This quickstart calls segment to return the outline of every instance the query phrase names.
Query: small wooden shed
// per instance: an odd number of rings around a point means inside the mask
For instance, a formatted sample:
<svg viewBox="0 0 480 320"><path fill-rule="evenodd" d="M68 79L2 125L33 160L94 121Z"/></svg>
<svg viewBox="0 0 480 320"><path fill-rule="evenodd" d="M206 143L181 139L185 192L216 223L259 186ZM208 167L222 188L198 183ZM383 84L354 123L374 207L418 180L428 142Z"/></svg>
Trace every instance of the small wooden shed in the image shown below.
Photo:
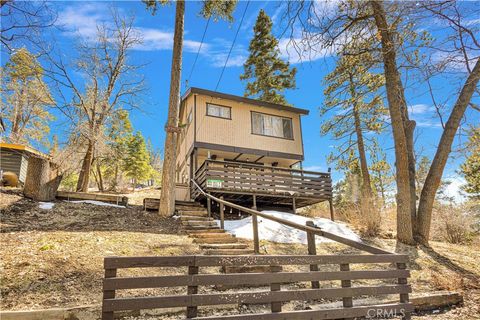
<svg viewBox="0 0 480 320"><path fill-rule="evenodd" d="M50 159L50 156L28 146L19 144L4 143L0 143L0 171L5 172L7 171L16 173L20 181L23 185L25 182L28 165L28 158L32 155L34 155L41 158Z"/></svg>

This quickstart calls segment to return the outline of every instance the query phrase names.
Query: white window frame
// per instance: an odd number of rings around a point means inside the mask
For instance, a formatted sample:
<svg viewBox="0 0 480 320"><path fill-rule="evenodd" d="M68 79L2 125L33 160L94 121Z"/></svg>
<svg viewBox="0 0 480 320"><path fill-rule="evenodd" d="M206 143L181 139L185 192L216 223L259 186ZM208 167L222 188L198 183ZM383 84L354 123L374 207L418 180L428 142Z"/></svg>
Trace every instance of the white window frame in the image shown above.
<svg viewBox="0 0 480 320"><path fill-rule="evenodd" d="M227 106L210 103L206 103L206 115L212 117L218 118L232 120L231 107ZM208 107L218 108L220 111L219 114L214 114L209 112L210 108ZM228 117L223 115L223 113L221 110L228 110Z"/></svg>
<svg viewBox="0 0 480 320"><path fill-rule="evenodd" d="M269 114L253 111L251 111L251 133L257 135L272 137L290 140L294 140L293 124L293 120L292 118L275 115ZM255 124L254 117L256 115L260 115L262 118L262 126L260 130L254 126L254 122ZM289 133L285 132L285 125L284 121L287 121L291 124L289 125L290 131ZM282 133L283 134L275 134L275 127L276 125L278 130L280 124Z"/></svg>

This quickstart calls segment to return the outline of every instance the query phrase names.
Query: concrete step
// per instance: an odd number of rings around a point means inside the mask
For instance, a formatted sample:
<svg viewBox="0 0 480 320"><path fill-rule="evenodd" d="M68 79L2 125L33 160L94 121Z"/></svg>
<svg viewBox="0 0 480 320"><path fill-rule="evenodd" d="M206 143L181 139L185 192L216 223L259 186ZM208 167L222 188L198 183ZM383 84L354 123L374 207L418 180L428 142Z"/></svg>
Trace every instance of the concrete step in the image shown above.
<svg viewBox="0 0 480 320"><path fill-rule="evenodd" d="M209 249L205 251L205 255L247 255L254 254L254 250L246 249Z"/></svg>
<svg viewBox="0 0 480 320"><path fill-rule="evenodd" d="M202 238L196 238L192 241L195 243L202 244L213 244L232 243L237 243L238 241L238 239L234 237L204 237Z"/></svg>
<svg viewBox="0 0 480 320"><path fill-rule="evenodd" d="M202 249L246 249L248 246L246 244L238 243L222 243L218 244L201 244L200 247Z"/></svg>
<svg viewBox="0 0 480 320"><path fill-rule="evenodd" d="M197 238L230 238L235 236L225 232L224 231L223 229L219 229L223 231L222 232L212 233L199 233L193 234L191 235Z"/></svg>
<svg viewBox="0 0 480 320"><path fill-rule="evenodd" d="M189 235L190 236L195 236L199 234L204 234L208 233L213 234L224 234L225 232L225 230L218 228L214 228L216 229L209 228L211 229L202 229L194 230L196 229L187 230L187 232Z"/></svg>
<svg viewBox="0 0 480 320"><path fill-rule="evenodd" d="M177 211L177 214L181 216L208 216L208 212L207 211L193 210L181 210Z"/></svg>
<svg viewBox="0 0 480 320"><path fill-rule="evenodd" d="M176 206L194 206L196 205L201 206L201 203L194 201L184 201L176 200L175 203Z"/></svg>
<svg viewBox="0 0 480 320"><path fill-rule="evenodd" d="M182 225L187 226L203 226L207 227L214 226L218 226L218 225L215 221L211 220L212 221L206 220L188 220L186 221L182 221Z"/></svg>
<svg viewBox="0 0 480 320"><path fill-rule="evenodd" d="M190 211L188 210L195 211L205 211L208 209L202 206L176 206L175 209L177 210Z"/></svg>
<svg viewBox="0 0 480 320"><path fill-rule="evenodd" d="M220 227L218 226L194 226L188 225L183 227L188 231L199 231L203 233L204 232L211 232L208 230L213 230L217 229L220 230ZM211 231L214 232L216 231Z"/></svg>
<svg viewBox="0 0 480 320"><path fill-rule="evenodd" d="M196 216L186 216L182 215L181 217L180 215L180 220L183 221L214 221L214 219L210 217Z"/></svg>

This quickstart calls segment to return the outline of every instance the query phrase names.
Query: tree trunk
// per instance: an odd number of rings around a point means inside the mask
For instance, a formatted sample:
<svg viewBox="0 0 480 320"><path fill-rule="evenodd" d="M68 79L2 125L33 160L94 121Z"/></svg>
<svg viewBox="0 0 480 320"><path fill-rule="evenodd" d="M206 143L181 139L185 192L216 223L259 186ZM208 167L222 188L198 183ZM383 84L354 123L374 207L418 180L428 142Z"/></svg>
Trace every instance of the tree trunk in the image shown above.
<svg viewBox="0 0 480 320"><path fill-rule="evenodd" d="M97 159L96 164L96 166L98 181L99 190L102 192L104 191L104 186L102 174L100 165L99 164Z"/></svg>
<svg viewBox="0 0 480 320"><path fill-rule="evenodd" d="M448 120L445 125L438 147L423 186L420 198L417 217L418 223L418 234L416 234L416 240L420 243L428 246L429 239L433 205L438 188L441 182L442 175L451 150L452 143L463 116L477 86L480 80L480 60L479 58L467 79L459 95Z"/></svg>
<svg viewBox="0 0 480 320"><path fill-rule="evenodd" d="M56 193L63 176L59 174L55 165L46 159L29 156L28 165L24 188L23 192L25 196L37 201L50 201L55 199Z"/></svg>
<svg viewBox="0 0 480 320"><path fill-rule="evenodd" d="M76 191L79 192L88 192L88 189L90 177L91 167L93 159L94 151L94 146L93 142L89 141L86 153L83 160L81 169L78 180L77 185Z"/></svg>
<svg viewBox="0 0 480 320"><path fill-rule="evenodd" d="M355 131L357 139L357 146L360 163L361 174L362 178L361 191L361 199L360 201L362 218L365 223L367 234L374 235L378 232L380 225L380 218L377 209L374 205L370 176L366 155L360 116L357 103L355 101L353 107L353 112ZM351 97L356 101L357 97L353 81L353 74L349 74L350 82L349 84Z"/></svg>
<svg viewBox="0 0 480 320"><path fill-rule="evenodd" d="M387 98L393 133L395 149L395 159L397 191L396 199L397 201L397 241L407 244L414 245L411 216L411 202L408 148L408 143L402 117L402 108L406 108L403 86L396 62L396 55L393 36L388 25L382 1L369 1L371 7L372 7L376 25L381 36L382 52L386 84Z"/></svg>
<svg viewBox="0 0 480 320"><path fill-rule="evenodd" d="M159 214L163 216L170 216L174 214L175 200L175 181L176 159L176 146L178 123L178 113L180 101L180 86L181 76L182 54L183 41L185 4L184 0L180 0L176 2L176 11L174 37L174 45L173 50L169 101L168 118L165 130L166 132L164 163L162 173L162 184L159 209Z"/></svg>

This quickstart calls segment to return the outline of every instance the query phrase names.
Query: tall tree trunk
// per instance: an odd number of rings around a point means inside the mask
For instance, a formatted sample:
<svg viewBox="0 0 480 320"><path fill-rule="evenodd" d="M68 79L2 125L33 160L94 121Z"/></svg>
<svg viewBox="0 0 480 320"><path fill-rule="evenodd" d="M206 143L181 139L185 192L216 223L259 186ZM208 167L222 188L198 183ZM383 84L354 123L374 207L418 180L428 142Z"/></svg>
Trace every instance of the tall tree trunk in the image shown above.
<svg viewBox="0 0 480 320"><path fill-rule="evenodd" d="M99 164L97 159L96 163L96 167L98 179L99 185L99 189L102 193L104 190L104 186L102 174L100 165Z"/></svg>
<svg viewBox="0 0 480 320"><path fill-rule="evenodd" d="M163 216L168 216L173 215L175 204L175 181L176 159L176 144L178 128L178 113L180 101L180 87L181 75L182 55L184 24L184 18L185 4L184 0L180 0L176 2L176 11L174 37L170 86L168 117L167 123L165 128L166 132L164 163L162 173L162 184L159 209L159 214Z"/></svg>
<svg viewBox="0 0 480 320"><path fill-rule="evenodd" d="M89 141L87 149L82 163L82 167L78 178L76 191L84 192L88 192L88 188L90 177L91 167L93 159L94 153L94 145L92 141Z"/></svg>
<svg viewBox="0 0 480 320"><path fill-rule="evenodd" d="M397 194L396 198L397 202L397 241L411 245L415 243L413 238L411 214L411 196L409 166L408 145L407 136L404 127L402 115L402 108L406 108L403 86L396 62L396 55L394 43L394 38L388 25L382 1L370 1L369 3L372 8L377 28L381 35L382 53L383 58L386 83L387 98L393 133L395 149Z"/></svg>
<svg viewBox="0 0 480 320"><path fill-rule="evenodd" d="M366 155L362 129L361 126L360 112L358 109L358 103L354 102L353 108L353 112L355 131L357 139L357 146L360 163L361 174L362 178L361 189L361 202L360 200L362 218L364 221L367 229L367 233L374 236L378 231L380 225L380 221L377 209L374 205L372 188L371 187L371 182ZM348 75L350 80L349 84L350 94L354 101L355 101L358 100L354 85L353 73Z"/></svg>
<svg viewBox="0 0 480 320"><path fill-rule="evenodd" d="M418 217L418 234L416 234L416 240L420 243L428 246L429 239L433 205L436 193L441 182L442 175L451 150L452 143L463 116L477 86L480 80L480 60L479 58L467 79L458 97L448 120L445 125L439 144L423 186L419 202Z"/></svg>

